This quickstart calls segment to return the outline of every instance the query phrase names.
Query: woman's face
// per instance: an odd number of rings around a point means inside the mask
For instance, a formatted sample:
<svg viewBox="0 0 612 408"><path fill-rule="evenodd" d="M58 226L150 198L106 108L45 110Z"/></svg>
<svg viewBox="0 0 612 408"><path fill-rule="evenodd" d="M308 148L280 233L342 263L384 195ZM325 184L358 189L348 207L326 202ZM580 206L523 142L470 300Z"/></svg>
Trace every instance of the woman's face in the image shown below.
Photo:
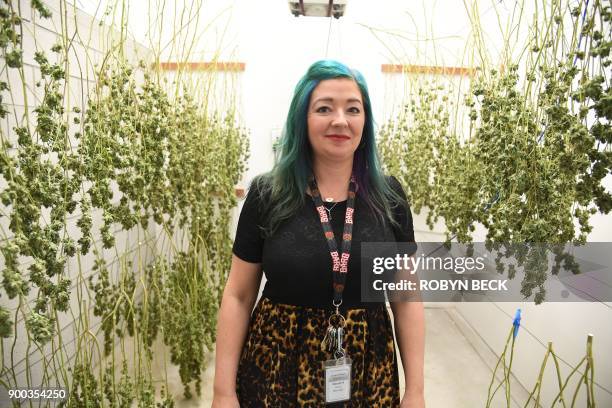
<svg viewBox="0 0 612 408"><path fill-rule="evenodd" d="M345 78L322 80L313 91L311 95L307 120L309 141L312 147L315 157L322 157L335 160L345 160L351 158L361 141L365 120L365 114L361 94L357 84L351 79Z"/></svg>

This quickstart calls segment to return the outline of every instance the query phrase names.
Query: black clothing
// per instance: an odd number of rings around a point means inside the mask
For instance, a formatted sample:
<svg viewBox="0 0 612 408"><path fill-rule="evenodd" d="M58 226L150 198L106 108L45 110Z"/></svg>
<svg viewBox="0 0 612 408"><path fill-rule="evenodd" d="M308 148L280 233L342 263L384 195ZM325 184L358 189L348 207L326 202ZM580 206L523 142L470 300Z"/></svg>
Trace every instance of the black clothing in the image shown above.
<svg viewBox="0 0 612 408"><path fill-rule="evenodd" d="M264 207L257 186L253 183L249 191L240 215L233 249L233 253L244 261L255 263L261 262L267 281L262 295L277 303L310 307L329 308L333 297L332 280L332 263L329 250L315 206L311 197L306 195L305 204L295 216L281 224L271 237L264 238L261 228L261 211ZM357 190L351 252L345 289L343 296L343 309L358 308L371 308L377 304L361 302L361 242L414 242L413 220L408 206L395 206L394 215L401 228L397 228L388 223L380 224ZM330 223L339 246L341 245L346 201L339 202L331 211ZM405 193L396 178L390 177L390 185L405 199Z"/></svg>

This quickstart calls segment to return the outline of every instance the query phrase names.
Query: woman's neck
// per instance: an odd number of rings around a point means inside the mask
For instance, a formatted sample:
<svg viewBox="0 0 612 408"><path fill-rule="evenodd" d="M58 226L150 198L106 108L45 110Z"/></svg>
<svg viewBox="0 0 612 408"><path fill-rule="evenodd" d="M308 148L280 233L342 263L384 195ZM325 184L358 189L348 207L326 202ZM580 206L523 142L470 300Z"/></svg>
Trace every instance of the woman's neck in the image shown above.
<svg viewBox="0 0 612 408"><path fill-rule="evenodd" d="M327 160L316 160L313 164L313 171L320 191L324 199L330 197L335 201L340 201L346 199L348 192L348 185L352 172L353 161L351 160L343 162L335 162Z"/></svg>

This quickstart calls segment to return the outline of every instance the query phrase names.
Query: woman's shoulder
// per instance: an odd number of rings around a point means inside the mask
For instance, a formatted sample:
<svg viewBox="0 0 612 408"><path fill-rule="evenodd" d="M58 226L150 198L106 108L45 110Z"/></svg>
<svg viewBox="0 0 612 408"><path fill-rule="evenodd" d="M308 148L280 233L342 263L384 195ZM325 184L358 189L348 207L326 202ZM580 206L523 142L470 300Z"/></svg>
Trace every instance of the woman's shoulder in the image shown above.
<svg viewBox="0 0 612 408"><path fill-rule="evenodd" d="M401 185L397 178L397 177L391 174L385 174L384 176L387 182L390 186L394 188L401 187Z"/></svg>
<svg viewBox="0 0 612 408"><path fill-rule="evenodd" d="M248 195L252 195L253 198L262 199L265 194L271 190L271 178L269 173L262 173L257 175L252 179L248 189Z"/></svg>
<svg viewBox="0 0 612 408"><path fill-rule="evenodd" d="M397 242L414 242L414 235L412 215L409 201L401 182L394 175L385 175L386 179L388 183L395 195L394 199L395 203L392 206L392 213L397 225L393 225L393 227Z"/></svg>
<svg viewBox="0 0 612 408"><path fill-rule="evenodd" d="M393 175L388 174L390 175L385 175L385 179L387 183L394 193L398 195L400 199L406 200L406 194L402 185L398 179Z"/></svg>

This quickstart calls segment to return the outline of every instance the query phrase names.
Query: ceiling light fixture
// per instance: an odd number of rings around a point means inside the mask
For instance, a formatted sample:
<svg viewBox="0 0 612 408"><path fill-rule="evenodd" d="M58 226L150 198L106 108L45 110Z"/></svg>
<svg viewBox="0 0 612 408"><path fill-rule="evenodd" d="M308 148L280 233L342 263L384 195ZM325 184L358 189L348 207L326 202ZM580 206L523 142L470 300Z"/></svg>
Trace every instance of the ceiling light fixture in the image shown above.
<svg viewBox="0 0 612 408"><path fill-rule="evenodd" d="M289 7L292 14L296 17L300 16L321 17L333 17L337 19L344 15L344 13L346 6L347 0L301 0L297 1L293 0L289 0Z"/></svg>

